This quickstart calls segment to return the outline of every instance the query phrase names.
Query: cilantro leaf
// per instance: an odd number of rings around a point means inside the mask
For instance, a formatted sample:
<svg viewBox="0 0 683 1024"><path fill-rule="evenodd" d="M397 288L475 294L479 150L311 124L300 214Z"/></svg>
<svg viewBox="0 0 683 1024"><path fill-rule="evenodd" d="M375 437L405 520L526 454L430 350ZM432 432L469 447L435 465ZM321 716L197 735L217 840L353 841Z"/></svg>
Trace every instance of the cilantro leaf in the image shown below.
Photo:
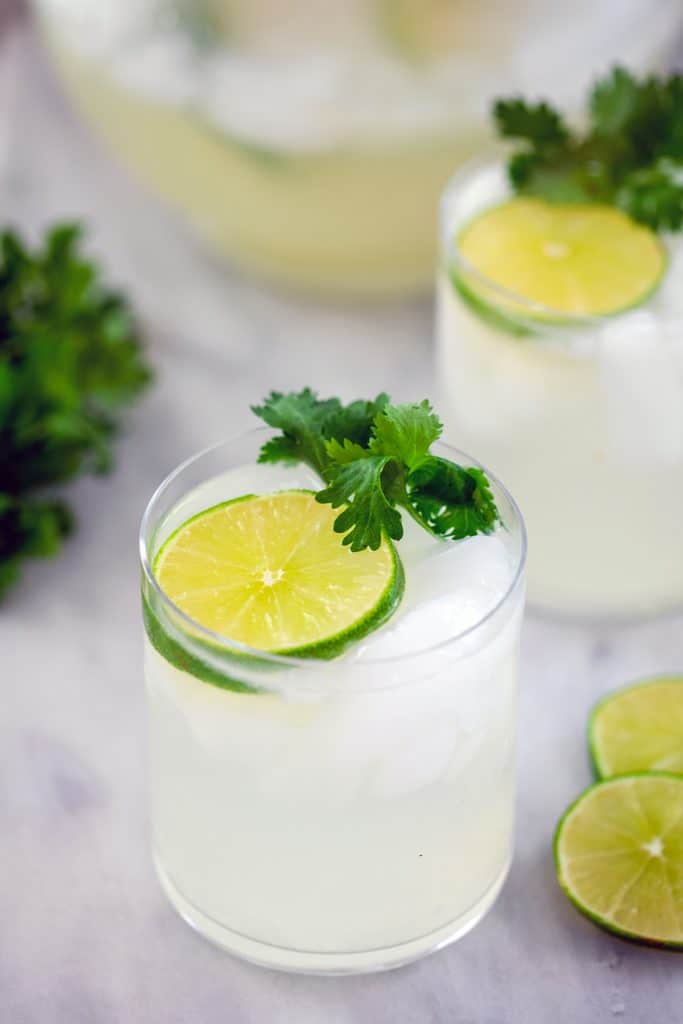
<svg viewBox="0 0 683 1024"><path fill-rule="evenodd" d="M326 456L324 426L332 414L340 411L341 403L337 398L320 401L311 389L306 388L298 393L282 394L273 390L261 406L253 406L252 411L270 426L282 430L284 436L264 445L259 458L259 462L291 461L295 460L305 462L322 475L328 461Z"/></svg>
<svg viewBox="0 0 683 1024"><path fill-rule="evenodd" d="M375 419L379 413L385 409L389 402L389 396L382 392L373 400L369 401L361 400L355 401L345 406L341 406L327 421L325 429L325 436L330 439L335 439L339 441L350 440L366 448L372 436Z"/></svg>
<svg viewBox="0 0 683 1024"><path fill-rule="evenodd" d="M546 103L528 104L519 98L497 101L493 108L493 116L502 137L519 139L523 146L512 153L508 162L508 175L513 188L520 193L539 196L551 202L602 202L617 205L636 220L656 230L679 230L683 225L683 188L680 181L683 168L683 75L674 74L665 79L652 76L639 79L624 68L616 67L593 86L587 101L587 127L583 134L570 130L560 114Z"/></svg>
<svg viewBox="0 0 683 1024"><path fill-rule="evenodd" d="M120 408L137 396L150 380L137 329L125 299L105 286L96 267L80 252L81 230L76 224L62 224L48 232L41 247L31 251L14 231L0 232L0 592L16 579L23 558L53 554L71 527L72 517L65 503L45 496L44 491L86 472L106 473L113 462L111 442L120 425Z"/></svg>
<svg viewBox="0 0 683 1024"><path fill-rule="evenodd" d="M69 534L73 527L73 518L67 506L62 501L46 501L0 493L0 595L18 578L21 559L28 557L43 557L53 555L58 549L63 538Z"/></svg>
<svg viewBox="0 0 683 1024"><path fill-rule="evenodd" d="M616 194L616 203L637 220L657 230L679 231L683 226L683 167L677 166L667 158L663 158L651 167L636 171L626 177Z"/></svg>
<svg viewBox="0 0 683 1024"><path fill-rule="evenodd" d="M526 139L535 146L557 145L565 143L569 137L569 131L561 115L545 102L534 104L527 103L520 97L507 100L499 100L494 103L493 114L499 133L504 137Z"/></svg>
<svg viewBox="0 0 683 1024"><path fill-rule="evenodd" d="M405 508L422 527L440 538L457 539L493 529L499 517L487 479L481 470L461 467L430 453L431 445L439 438L443 426L427 401L393 406L383 393L371 402L357 401L344 406L336 399L322 401L309 389L290 395L273 394L254 411L271 425L284 431L265 443L261 451L261 461L302 461L313 467L327 484L316 495L318 501L342 509L333 526L352 551L378 548L384 535L398 541L404 535L400 509Z"/></svg>
<svg viewBox="0 0 683 1024"><path fill-rule="evenodd" d="M387 407L376 417L373 436L369 446L371 451L377 454L387 454L393 457L397 457L410 468L416 465L426 456L431 444L439 438L442 432L442 426L438 417L434 414L428 401L425 400L418 404L391 405Z"/></svg>
<svg viewBox="0 0 683 1024"><path fill-rule="evenodd" d="M262 463L272 463L277 462L294 463L301 460L299 445L296 439L283 434L284 435L274 437L265 442L261 449L258 461Z"/></svg>
<svg viewBox="0 0 683 1024"><path fill-rule="evenodd" d="M636 79L627 69L617 66L603 78L595 83L589 95L588 106L593 129L596 134L619 137L627 130L642 106L642 91Z"/></svg>
<svg viewBox="0 0 683 1024"><path fill-rule="evenodd" d="M326 441L325 445L328 456L333 462L343 465L352 462L357 459L367 457L368 451L361 445L347 438L340 443L335 437L331 441Z"/></svg>
<svg viewBox="0 0 683 1024"><path fill-rule="evenodd" d="M335 509L345 504L345 510L335 519L334 528L336 532L345 534L342 543L350 546L353 552L369 548L375 551L381 544L383 532L396 541L403 536L402 518L384 490L383 475L390 461L387 457L374 455L364 452L362 457L348 461L331 469L329 475L331 484L317 494L317 500L322 503L329 503Z"/></svg>
<svg viewBox="0 0 683 1024"><path fill-rule="evenodd" d="M357 401L344 406L338 398L320 400L309 387L300 392L285 394L272 392L261 406L252 406L252 411L270 426L281 430L283 434L265 443L260 453L259 462L297 461L304 462L325 478L330 461L326 451L326 442L335 439L340 442L348 439L366 447L370 439L376 415L385 407L389 400L387 395L381 394L371 401Z"/></svg>
<svg viewBox="0 0 683 1024"><path fill-rule="evenodd" d="M498 513L488 481L482 470L470 467L462 467L448 460L431 456L423 461L407 478L407 504L415 518L428 529L439 536L456 539L492 531L498 519Z"/></svg>

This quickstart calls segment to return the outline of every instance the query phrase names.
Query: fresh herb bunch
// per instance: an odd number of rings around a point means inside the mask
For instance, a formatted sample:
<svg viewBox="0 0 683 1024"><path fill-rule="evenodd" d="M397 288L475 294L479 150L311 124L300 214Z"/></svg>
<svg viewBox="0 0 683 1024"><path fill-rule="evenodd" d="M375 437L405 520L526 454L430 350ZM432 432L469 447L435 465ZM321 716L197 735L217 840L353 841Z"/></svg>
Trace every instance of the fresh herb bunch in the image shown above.
<svg viewBox="0 0 683 1024"><path fill-rule="evenodd" d="M616 205L636 220L657 231L678 230L683 226L683 76L678 74L662 79L653 76L639 79L623 68L617 67L593 86L588 99L587 128L583 133L573 131L561 114L546 103L530 104L519 98L500 100L494 104L493 114L500 134L504 137L524 140L525 146L513 154L508 163L509 178L516 191L555 201L602 202Z"/></svg>
<svg viewBox="0 0 683 1024"><path fill-rule="evenodd" d="M317 493L317 501L342 509L333 526L353 551L379 548L384 533L396 541L404 535L400 509L404 508L421 526L437 537L455 539L493 531L499 514L486 476L479 468L464 467L430 453L430 447L442 434L442 425L427 401L415 404L393 405L385 393L370 401L356 401L344 406L337 398L321 400L308 388L298 393L282 394L273 391L262 406L252 407L255 414L281 433L263 444L259 462L304 462L314 469L328 485Z"/></svg>
<svg viewBox="0 0 683 1024"><path fill-rule="evenodd" d="M106 473L112 465L111 438L119 423L119 409L146 385L150 377L130 310L122 297L104 287L97 268L80 254L80 228L67 223L50 230L39 250L31 251L13 231L0 234L0 595L15 578L23 557L54 554L73 522L66 502L45 495L46 490L86 472Z"/></svg>

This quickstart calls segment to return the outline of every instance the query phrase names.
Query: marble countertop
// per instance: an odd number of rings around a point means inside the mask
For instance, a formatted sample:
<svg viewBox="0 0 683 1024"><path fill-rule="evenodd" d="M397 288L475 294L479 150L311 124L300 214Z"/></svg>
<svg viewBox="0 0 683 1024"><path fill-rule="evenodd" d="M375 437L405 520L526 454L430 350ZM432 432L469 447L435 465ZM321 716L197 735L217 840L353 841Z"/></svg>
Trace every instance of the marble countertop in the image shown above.
<svg viewBox="0 0 683 1024"><path fill-rule="evenodd" d="M62 103L28 29L21 24L0 38L0 210L31 234L59 215L83 215L92 227L92 243L116 279L132 289L145 316L157 383L131 416L111 478L84 480L70 490L81 525L57 561L31 564L0 613L0 1024L512 1024L677 1023L683 1019L683 969L675 955L623 943L602 933L572 910L555 883L550 841L556 821L568 802L591 780L583 735L588 708L600 694L637 676L683 666L683 618L674 618L618 629L566 626L529 617L523 632L517 855L502 896L484 922L458 944L413 966L385 975L322 980L265 971L226 956L192 933L166 904L153 874L148 850L136 534L139 517L154 485L183 457L247 424L247 405L273 386L284 390L306 383L350 397L389 386L400 399L429 392L431 315L429 305L336 309L278 295L223 273L155 202L131 185Z"/></svg>

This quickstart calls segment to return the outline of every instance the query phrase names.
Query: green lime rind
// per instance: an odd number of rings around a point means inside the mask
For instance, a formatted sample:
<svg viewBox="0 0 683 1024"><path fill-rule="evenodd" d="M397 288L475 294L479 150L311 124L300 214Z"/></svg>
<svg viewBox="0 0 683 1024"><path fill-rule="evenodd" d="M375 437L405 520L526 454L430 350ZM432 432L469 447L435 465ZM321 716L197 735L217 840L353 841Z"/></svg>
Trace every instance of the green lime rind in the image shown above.
<svg viewBox="0 0 683 1024"><path fill-rule="evenodd" d="M529 337L539 333L537 330L526 324L521 320L517 321L510 315L503 312L483 299L468 285L464 281L453 268L449 272L449 276L452 286L468 309L480 319L490 326L505 333L518 337Z"/></svg>
<svg viewBox="0 0 683 1024"><path fill-rule="evenodd" d="M393 573L387 587L375 606L350 627L323 640L300 646L294 646L266 653L273 655L302 658L314 658L329 660L338 656L346 649L383 624L391 617L401 600L405 589L405 573L403 565L393 542L385 535L384 539L392 558ZM165 539L154 558L153 569L155 573L160 560L165 550L175 537L190 524L210 512L259 497L258 495L248 494L212 505L186 520ZM288 488L286 493L298 493L315 495L315 491L305 488ZM219 646L206 645L213 650L220 650Z"/></svg>
<svg viewBox="0 0 683 1024"><path fill-rule="evenodd" d="M216 669L208 662L191 652L164 627L161 616L156 614L153 605L154 599L160 600L143 576L142 587L142 600L143 622L147 636L153 646L162 657L176 668L212 685L237 693L259 693L260 689ZM206 510L203 510L182 523L166 538L154 556L151 573L155 574L161 554L165 548L187 524L202 516ZM204 649L209 657L228 657L227 652L216 645L210 644L198 637L192 637L192 643L195 648ZM264 668L267 664L264 659L257 659L245 653L240 659L245 667L257 665ZM225 506L248 500L257 495L245 494L221 503ZM230 651L229 658L234 659L234 654Z"/></svg>
<svg viewBox="0 0 683 1024"><path fill-rule="evenodd" d="M172 637L155 612L143 589L142 603L143 621L146 634L151 644L166 661L181 672L185 672L202 681L226 690L239 693L257 693L262 692L258 688L214 668L200 656L191 652L181 643ZM224 654L219 647L213 647L197 638L193 638L193 646L200 649L205 648L207 655L215 657ZM245 666L267 668L269 664L262 660L244 654L243 658ZM232 652L230 656L233 661L238 660Z"/></svg>
<svg viewBox="0 0 683 1024"><path fill-rule="evenodd" d="M574 329L583 325L589 326L593 320L590 316L562 317L528 313L526 317L517 320L514 316L484 299L459 276L455 269L451 267L449 274L451 284L465 305L482 321L500 331L519 338L540 338L546 329ZM666 268L651 289L635 302L606 314L600 314L596 319L605 320L622 315L641 307L651 299L659 287Z"/></svg>
<svg viewBox="0 0 683 1024"><path fill-rule="evenodd" d="M540 336L546 328L575 328L584 324L588 325L595 320L607 320L627 313L639 308L651 300L659 288L669 268L670 256L662 241L658 240L662 256L662 266L659 274L652 283L651 287L633 300L606 313L582 316L558 315L529 312L517 318L512 312L504 310L477 293L476 288L463 281L463 275L454 267L448 268L448 274L454 288L468 308L489 325L508 334L519 337L529 337ZM455 247L459 247L466 233L482 214L478 213L467 221L458 232ZM505 206L511 201L507 199L487 209L486 213Z"/></svg>
<svg viewBox="0 0 683 1024"><path fill-rule="evenodd" d="M621 688L608 694L594 705L589 716L587 732L587 740L590 759L596 778L601 780L636 771L665 771L670 774L683 775L683 736L680 737L680 752L679 757L681 768L660 765L661 755L654 761L642 763L643 744L638 744L636 739L633 740L634 750L633 760L617 772L611 767L605 741L599 735L601 723L605 713L617 706L624 698L628 699L629 695L658 691L663 684L681 688L681 703L683 707L683 675L672 674L652 677ZM678 753L678 737L674 736L673 748L669 756L669 760Z"/></svg>
<svg viewBox="0 0 683 1024"><path fill-rule="evenodd" d="M205 682L231 691L245 693L258 693L260 689L216 669L199 655L192 653L180 642L172 637L152 607L151 603L143 592L142 606L145 631L150 641L159 654L173 666ZM365 616L350 629L318 643L268 653L274 655L307 659L330 660L340 655L349 647L380 626L390 618L401 600L405 585L405 573L401 562L392 544L392 551L394 555L395 573L391 584L383 596L381 603ZM229 656L234 668L239 669L239 662L246 668L267 671L277 667L267 658L231 650ZM209 658L226 657L226 650L218 644L214 645L196 637L192 637L193 648L204 649Z"/></svg>
<svg viewBox="0 0 683 1024"><path fill-rule="evenodd" d="M602 929L618 937L635 943L673 951L683 951L683 937L670 940L664 939L633 929L624 928L591 908L577 894L568 882L563 869L562 845L564 833L574 814L594 793L613 787L619 787L635 779L665 779L674 783L681 788L681 797L678 805L683 807L683 777L669 772L633 772L594 783L581 793L568 807L558 822L554 835L553 850L557 879L562 890L572 904L580 913ZM683 865L683 853L681 859Z"/></svg>
<svg viewBox="0 0 683 1024"><path fill-rule="evenodd" d="M194 634L190 642L195 650L204 650L209 659L229 658L233 670L238 672L240 664L247 668L268 671L276 667L268 656L277 656L316 660L332 660L387 621L393 614L401 601L405 588L405 571L395 546L386 536L385 542L391 555L393 571L387 586L376 604L349 628L313 643L265 652L263 656L226 648ZM148 638L159 654L175 667L213 685L237 692L259 692L258 688L216 669L198 654L192 652L170 634L169 629L163 625L163 616L155 612L149 584L143 578L143 620ZM153 560L153 573L165 549L172 539L192 521L216 509L257 497L253 495L244 495L203 510L184 522L164 540ZM300 488L301 493L315 494L315 492ZM197 629L202 630L201 624L197 623Z"/></svg>
<svg viewBox="0 0 683 1024"><path fill-rule="evenodd" d="M405 588L405 571L395 546L389 538L385 536L385 541L392 555L393 573L390 581L377 604L351 627L324 640L299 647L294 647L274 652L282 656L330 660L340 655L351 646L381 626L393 615L403 596Z"/></svg>

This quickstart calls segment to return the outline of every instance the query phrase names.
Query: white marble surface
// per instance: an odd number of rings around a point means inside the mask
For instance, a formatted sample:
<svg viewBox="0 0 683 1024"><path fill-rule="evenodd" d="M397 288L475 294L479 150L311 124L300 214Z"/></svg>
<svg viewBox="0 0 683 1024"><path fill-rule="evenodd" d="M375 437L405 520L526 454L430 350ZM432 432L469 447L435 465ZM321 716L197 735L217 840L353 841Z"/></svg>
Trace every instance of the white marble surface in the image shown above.
<svg viewBox="0 0 683 1024"><path fill-rule="evenodd" d="M167 906L154 878L148 853L136 550L137 521L153 487L180 458L250 422L246 406L271 387L288 388L307 383L349 397L389 387L399 397L421 397L429 387L431 314L428 307L336 310L277 296L223 274L202 255L157 205L128 183L60 102L25 30L0 40L0 207L3 216L31 231L59 215L86 215L95 244L116 277L131 287L147 314L150 354L158 373L156 385L136 410L118 447L118 469L108 480L86 480L71 489L81 526L57 561L33 564L0 612L0 1024L9 1024L523 1024L678 1024L683 1018L683 960L670 954L622 943L596 930L568 905L555 883L551 846L553 827L564 806L591 780L583 738L587 711L599 694L642 674L683 667L683 619L677 618L614 630L565 626L529 619L524 631L519 766L519 817L515 862L504 892L488 918L459 944L416 965L385 975L329 980L282 975L258 969L225 956L192 933Z"/></svg>

